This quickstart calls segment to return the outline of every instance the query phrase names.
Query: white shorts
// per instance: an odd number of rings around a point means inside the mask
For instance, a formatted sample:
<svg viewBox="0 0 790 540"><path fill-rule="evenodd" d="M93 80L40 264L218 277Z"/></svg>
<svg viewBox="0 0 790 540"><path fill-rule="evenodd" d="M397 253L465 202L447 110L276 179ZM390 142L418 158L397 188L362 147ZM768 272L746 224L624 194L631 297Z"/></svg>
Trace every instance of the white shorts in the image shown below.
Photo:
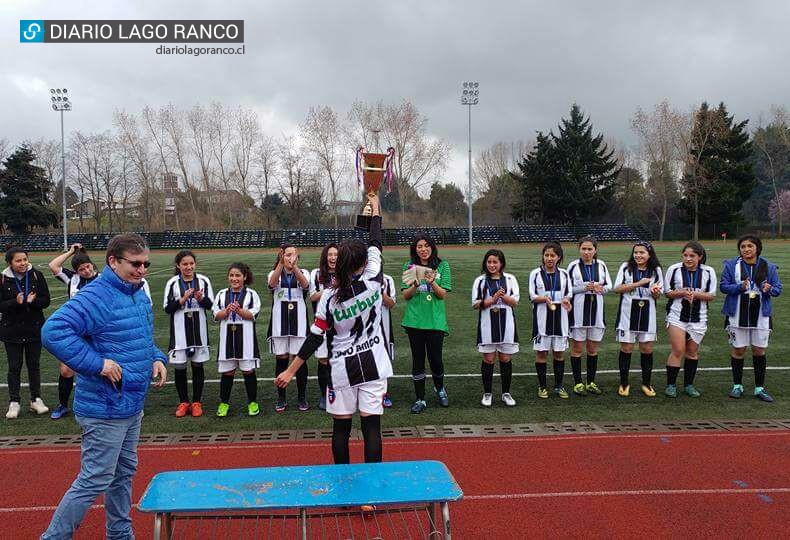
<svg viewBox="0 0 790 540"><path fill-rule="evenodd" d="M519 352L519 343L498 343L496 344L478 344L477 347L479 353L489 354L497 352L508 355L512 355Z"/></svg>
<svg viewBox="0 0 790 540"><path fill-rule="evenodd" d="M563 336L538 336L533 339L533 351L547 351L551 350L557 352L562 352L566 350L568 345L568 338Z"/></svg>
<svg viewBox="0 0 790 540"><path fill-rule="evenodd" d="M383 414L383 397L387 391L387 379L382 379L363 383L354 387L348 387L340 389L327 388L327 398L326 409L327 413L335 415L351 415L358 411L365 414L378 415Z"/></svg>
<svg viewBox="0 0 790 540"><path fill-rule="evenodd" d="M276 356L291 355L297 355L305 339L304 337L269 337L270 352Z"/></svg>
<svg viewBox="0 0 790 540"><path fill-rule="evenodd" d="M259 359L244 359L238 360L233 359L229 360L218 360L218 373L226 373L236 369L243 371L250 371L259 367Z"/></svg>
<svg viewBox="0 0 790 540"><path fill-rule="evenodd" d="M575 328L571 328L571 334L570 338L574 341L581 342L591 341L598 342L602 341L605 332L605 328L593 327L577 327Z"/></svg>
<svg viewBox="0 0 790 540"><path fill-rule="evenodd" d="M667 321L667 327L672 326L679 328L685 331L687 335L687 340L690 339L698 345L701 344L707 330L707 323L687 323L679 321Z"/></svg>
<svg viewBox="0 0 790 540"><path fill-rule="evenodd" d="M180 350L170 351L168 358L168 362L174 365L186 364L188 362L199 363L203 363L209 360L211 355L209 347L196 348L195 353L190 359L186 354L186 350Z"/></svg>
<svg viewBox="0 0 790 540"><path fill-rule="evenodd" d="M747 347L750 345L755 347L766 348L768 345L771 330L767 329L745 328L740 328L728 326L727 331L729 338L729 342L732 347L737 348Z"/></svg>
<svg viewBox="0 0 790 540"><path fill-rule="evenodd" d="M656 342L656 333L640 332L635 332L624 330L617 330L617 341L621 343L636 343L637 341L641 343L650 342Z"/></svg>

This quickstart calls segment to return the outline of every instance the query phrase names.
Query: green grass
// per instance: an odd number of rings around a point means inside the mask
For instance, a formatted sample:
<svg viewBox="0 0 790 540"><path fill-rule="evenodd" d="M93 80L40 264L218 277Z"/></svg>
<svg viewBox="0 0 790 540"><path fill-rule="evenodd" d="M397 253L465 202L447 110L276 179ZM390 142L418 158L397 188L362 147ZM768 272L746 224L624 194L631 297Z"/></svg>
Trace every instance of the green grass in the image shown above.
<svg viewBox="0 0 790 540"><path fill-rule="evenodd" d="M498 401L498 377L494 380L495 406L489 410L480 407L481 382L479 376L446 379L452 407L442 410L429 394L429 409L421 415L411 415L408 410L414 396L410 378L391 379L389 388L396 405L384 414L384 427L453 424L499 424L579 420L602 421L657 420L720 418L790 418L790 371L768 371L767 387L778 401L772 405L762 403L749 396L737 401L726 398L731 383L729 371L700 371L696 382L704 397L695 401L682 395L676 400L644 398L634 385L630 399L616 397L617 374L599 374L598 381L607 392L601 397L537 400L535 376L518 375L534 371L534 355L531 349L531 311L526 291L528 273L539 263L539 245L511 245L503 247L508 258L507 271L515 274L522 288L522 303L517 312L522 352L514 357L514 378L512 392L519 405L510 410ZM295 410L295 383L288 390L292 409L282 415L273 413L274 387L270 381L259 381L259 398L265 413L255 418L245 417L243 382L237 377L229 417L222 419L213 417L218 401L218 384L207 383L204 393L204 418L175 419L173 413L177 400L174 386L149 392L143 429L147 432L198 432L321 428L331 426L330 416L316 409L302 414ZM479 273L482 256L488 246L474 247L440 247L440 255L452 264L454 289L447 302L451 335L445 340L444 361L447 374L479 374L481 358L475 347L476 312L470 308L471 284ZM259 333L262 350L269 314L264 279L273 261L274 251L198 251L198 271L210 277L216 291L226 286L226 266L237 259L251 265L257 279L253 287L260 292L265 304L259 320ZM164 283L171 275L172 252L154 252L149 276L155 304L157 342L164 351L167 346L167 319L161 307ZM723 300L720 296L711 308L713 313L701 353L701 367L729 367L729 348L719 312ZM25 408L17 421L0 420L0 435L75 433L79 430L72 418L57 422L32 416ZM775 307L774 332L768 351L768 366L789 366L790 301L786 295L778 298ZM410 357L405 334L397 324L403 317L403 302L401 297L394 311L396 350L395 373L402 375L410 374ZM662 325L655 351L654 385L661 391L664 384L664 363L670 348ZM616 369L618 345L610 326L601 346L599 370ZM599 254L613 273L629 253L630 244L602 244ZM766 242L764 254L779 265L781 279L788 281L784 269L789 263L788 242ZM725 245L708 243L708 262L720 273L722 260L737 254L733 241ZM401 248L385 249L388 271L397 279L408 250ZM665 243L656 247L665 268L678 260L682 243ZM46 351L42 357L42 382L57 382L57 362ZM54 309L64 301L65 287L51 278L50 283ZM302 267L313 268L317 263L318 249L305 249L302 255ZM266 353L258 377L273 377L273 357ZM43 387L44 401L52 407L58 402L56 386ZM616 295L607 296L607 321L615 321ZM308 394L312 403L317 403L317 381L311 379ZM215 361L209 361L206 370L207 378L217 378ZM576 254L575 245L567 243L565 265ZM32 255L33 263L44 266L50 256ZM752 390L752 371L744 372L747 391ZM570 361L566 364L566 388L571 389ZM211 326L212 342L216 344L217 325ZM6 370L5 353L1 353L0 365ZM22 388L24 407L28 389ZM95 260L102 260L101 254L93 253ZM638 375L634 373L631 381L638 382Z"/></svg>

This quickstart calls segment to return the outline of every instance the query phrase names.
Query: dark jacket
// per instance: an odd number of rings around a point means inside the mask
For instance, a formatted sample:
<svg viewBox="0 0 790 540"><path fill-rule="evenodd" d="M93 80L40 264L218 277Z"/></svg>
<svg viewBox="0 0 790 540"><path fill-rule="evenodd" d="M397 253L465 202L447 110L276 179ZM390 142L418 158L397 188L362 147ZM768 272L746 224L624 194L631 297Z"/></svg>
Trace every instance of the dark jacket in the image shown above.
<svg viewBox="0 0 790 540"><path fill-rule="evenodd" d="M50 305L50 294L46 280L43 274L29 265L26 274L18 283L24 289L27 281L28 292L36 292L36 298L31 302L17 303L17 296L20 291L11 268L6 268L0 275L0 313L2 317L0 321L0 341L15 343L41 342L41 329L45 321L43 310Z"/></svg>

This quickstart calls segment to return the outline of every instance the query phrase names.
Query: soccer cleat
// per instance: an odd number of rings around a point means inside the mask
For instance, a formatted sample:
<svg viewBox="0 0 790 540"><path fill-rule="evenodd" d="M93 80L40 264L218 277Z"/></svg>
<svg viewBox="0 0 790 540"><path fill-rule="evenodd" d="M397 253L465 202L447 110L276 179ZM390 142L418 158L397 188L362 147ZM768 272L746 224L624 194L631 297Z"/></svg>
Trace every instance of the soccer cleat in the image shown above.
<svg viewBox="0 0 790 540"><path fill-rule="evenodd" d="M427 409L427 404L425 400L417 400L412 406L410 410L412 414L417 414L421 413Z"/></svg>
<svg viewBox="0 0 790 540"><path fill-rule="evenodd" d="M186 416L190 409L190 404L187 402L181 402L177 407L176 412L175 410L175 415L177 418L181 418Z"/></svg>
<svg viewBox="0 0 790 540"><path fill-rule="evenodd" d="M676 385L670 384L666 387L664 394L668 397L672 398L676 398L677 396L677 389Z"/></svg>
<svg viewBox="0 0 790 540"><path fill-rule="evenodd" d="M202 404L199 402L193 402L191 405L190 409L190 413L192 417L201 417L203 414Z"/></svg>
<svg viewBox="0 0 790 540"><path fill-rule="evenodd" d="M569 397L568 393L567 392L564 388L565 387L556 387L553 389L553 393L557 396L562 399L568 399Z"/></svg>
<svg viewBox="0 0 790 540"><path fill-rule="evenodd" d="M30 410L40 415L49 412L49 409L44 403L40 397L39 397L34 400L30 402Z"/></svg>
<svg viewBox="0 0 790 540"><path fill-rule="evenodd" d="M217 410L216 416L221 417L225 417L228 415L229 409L229 404L227 403L220 403Z"/></svg>
<svg viewBox="0 0 790 540"><path fill-rule="evenodd" d="M321 410L326 410L326 398L322 396L319 400L318 407Z"/></svg>
<svg viewBox="0 0 790 540"><path fill-rule="evenodd" d="M588 393L595 395L602 395L603 393L602 389L593 381L586 384L586 389Z"/></svg>
<svg viewBox="0 0 790 540"><path fill-rule="evenodd" d="M548 392L546 388L544 387L539 387L538 392L538 397L542 399L547 399L548 397Z"/></svg>
<svg viewBox="0 0 790 540"><path fill-rule="evenodd" d="M774 398L769 394L765 391L764 387L756 387L754 391L755 397L764 402L770 403L774 402Z"/></svg>
<svg viewBox="0 0 790 540"><path fill-rule="evenodd" d="M309 403L305 400L301 401L299 401L298 406L298 410L301 411L307 411L311 408L310 407Z"/></svg>
<svg viewBox="0 0 790 540"><path fill-rule="evenodd" d="M653 387L649 385L642 384L641 389L644 395L648 397L655 397L656 393Z"/></svg>
<svg viewBox="0 0 790 540"><path fill-rule="evenodd" d="M511 407L515 406L516 405L516 401L515 400L510 393L503 393L501 397L502 401L504 402L506 406Z"/></svg>
<svg viewBox="0 0 790 540"><path fill-rule="evenodd" d="M16 419L18 416L21 408L18 402L11 401L7 412L5 416L8 419Z"/></svg>
<svg viewBox="0 0 790 540"><path fill-rule="evenodd" d="M699 398L702 394L691 384L684 386L685 393L690 397L695 398Z"/></svg>
<svg viewBox="0 0 790 540"><path fill-rule="evenodd" d="M51 419L56 420L68 415L71 411L68 407L60 403L52 412L50 415Z"/></svg>
<svg viewBox="0 0 790 540"><path fill-rule="evenodd" d="M391 408L393 405L393 403L388 393L385 393L383 397L383 407L387 408Z"/></svg>
<svg viewBox="0 0 790 540"><path fill-rule="evenodd" d="M280 413L284 412L287 408L287 402L278 400L275 405L275 411L279 413Z"/></svg>
<svg viewBox="0 0 790 540"><path fill-rule="evenodd" d="M628 397L630 394L630 385L620 385L618 389L618 395L622 397Z"/></svg>
<svg viewBox="0 0 790 540"><path fill-rule="evenodd" d="M734 384L729 394L729 398L737 399L741 398L744 392L744 387L740 384Z"/></svg>
<svg viewBox="0 0 790 540"><path fill-rule="evenodd" d="M586 387L583 383L579 383L574 385L573 390L574 394L581 396L585 396L587 393L587 391Z"/></svg>
<svg viewBox="0 0 790 540"><path fill-rule="evenodd" d="M248 403L248 415L251 416L257 416L260 412L260 408L257 402L253 401Z"/></svg>
<svg viewBox="0 0 790 540"><path fill-rule="evenodd" d="M437 394L440 404L443 407L449 407L449 398L447 393L444 387L443 387L437 391L435 390Z"/></svg>
<svg viewBox="0 0 790 540"><path fill-rule="evenodd" d="M490 393L484 393L481 400L481 405L485 407L491 407L492 405L492 394Z"/></svg>

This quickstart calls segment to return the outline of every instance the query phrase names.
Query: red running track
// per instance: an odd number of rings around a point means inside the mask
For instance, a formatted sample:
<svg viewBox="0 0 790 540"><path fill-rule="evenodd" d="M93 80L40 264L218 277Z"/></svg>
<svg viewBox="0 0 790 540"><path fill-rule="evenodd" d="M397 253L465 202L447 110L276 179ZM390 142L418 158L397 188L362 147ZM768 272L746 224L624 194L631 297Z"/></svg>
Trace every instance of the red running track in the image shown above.
<svg viewBox="0 0 790 540"><path fill-rule="evenodd" d="M691 537L786 537L790 505L790 432L748 432L740 433L617 434L509 438L384 440L385 460L435 459L445 462L465 493L464 501L450 505L455 538L596 537L628 536ZM79 470L79 448L0 449L0 518L2 538L36 538L44 531L57 503ZM165 470L270 466L325 463L330 462L329 442L279 443L190 446L140 446L140 467L134 483L135 503L154 474ZM102 538L105 519L101 505L90 510L77 538ZM132 511L137 538L151 537L153 516ZM361 443L352 443L352 461L361 461Z"/></svg>

